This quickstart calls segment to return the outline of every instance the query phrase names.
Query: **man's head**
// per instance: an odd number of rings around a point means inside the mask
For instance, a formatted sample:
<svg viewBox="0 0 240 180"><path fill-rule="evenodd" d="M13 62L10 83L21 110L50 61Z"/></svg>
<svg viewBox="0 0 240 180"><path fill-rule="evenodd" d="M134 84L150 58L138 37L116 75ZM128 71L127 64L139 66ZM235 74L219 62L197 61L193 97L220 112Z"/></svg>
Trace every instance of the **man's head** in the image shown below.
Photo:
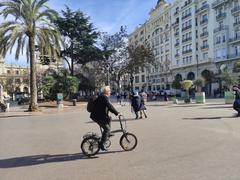
<svg viewBox="0 0 240 180"><path fill-rule="evenodd" d="M102 92L105 96L109 97L111 94L111 90L110 86L106 86L102 88Z"/></svg>

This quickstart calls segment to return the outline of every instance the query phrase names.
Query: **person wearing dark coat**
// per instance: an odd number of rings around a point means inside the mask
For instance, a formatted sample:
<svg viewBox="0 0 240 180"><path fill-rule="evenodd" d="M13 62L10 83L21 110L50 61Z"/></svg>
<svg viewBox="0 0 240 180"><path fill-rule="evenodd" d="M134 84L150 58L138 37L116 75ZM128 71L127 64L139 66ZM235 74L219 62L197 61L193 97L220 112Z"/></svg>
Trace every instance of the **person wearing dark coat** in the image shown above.
<svg viewBox="0 0 240 180"><path fill-rule="evenodd" d="M168 101L168 96L166 90L164 93L164 101Z"/></svg>
<svg viewBox="0 0 240 180"><path fill-rule="evenodd" d="M109 86L105 86L103 90L103 95L101 95L95 100L94 105L94 109L92 113L91 111L90 118L94 121L103 129L102 136L100 143L100 146L101 150L106 150L106 148L104 146L105 143L109 137L111 130L111 119L109 116L109 111L117 116L121 115L120 114L113 106L110 102L109 99L110 94L111 96L111 91Z"/></svg>
<svg viewBox="0 0 240 180"><path fill-rule="evenodd" d="M138 113L140 110L141 100L137 92L135 94L134 92L131 100L132 101L131 104L133 111L135 112L136 118L137 120L139 118Z"/></svg>
<svg viewBox="0 0 240 180"><path fill-rule="evenodd" d="M237 117L240 117L240 90L238 86L233 86L233 90L235 93L235 100L233 105L233 109L237 111L238 112Z"/></svg>

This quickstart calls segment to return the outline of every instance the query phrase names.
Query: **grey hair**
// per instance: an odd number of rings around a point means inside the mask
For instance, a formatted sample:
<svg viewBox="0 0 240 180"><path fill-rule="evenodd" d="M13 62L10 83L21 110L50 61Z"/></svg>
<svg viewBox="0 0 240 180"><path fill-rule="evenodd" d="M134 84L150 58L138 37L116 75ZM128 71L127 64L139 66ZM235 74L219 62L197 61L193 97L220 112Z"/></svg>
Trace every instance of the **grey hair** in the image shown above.
<svg viewBox="0 0 240 180"><path fill-rule="evenodd" d="M104 86L101 91L103 92L101 93L105 93L111 91L111 90L110 86Z"/></svg>

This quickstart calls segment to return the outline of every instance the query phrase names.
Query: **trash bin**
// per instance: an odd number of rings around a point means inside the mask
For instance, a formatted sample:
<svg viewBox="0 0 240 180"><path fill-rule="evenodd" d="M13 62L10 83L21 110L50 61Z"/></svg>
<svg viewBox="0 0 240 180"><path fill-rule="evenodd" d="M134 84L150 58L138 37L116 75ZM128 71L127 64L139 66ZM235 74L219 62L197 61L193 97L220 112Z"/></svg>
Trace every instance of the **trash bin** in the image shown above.
<svg viewBox="0 0 240 180"><path fill-rule="evenodd" d="M73 99L72 102L73 102L73 106L76 106L77 99Z"/></svg>

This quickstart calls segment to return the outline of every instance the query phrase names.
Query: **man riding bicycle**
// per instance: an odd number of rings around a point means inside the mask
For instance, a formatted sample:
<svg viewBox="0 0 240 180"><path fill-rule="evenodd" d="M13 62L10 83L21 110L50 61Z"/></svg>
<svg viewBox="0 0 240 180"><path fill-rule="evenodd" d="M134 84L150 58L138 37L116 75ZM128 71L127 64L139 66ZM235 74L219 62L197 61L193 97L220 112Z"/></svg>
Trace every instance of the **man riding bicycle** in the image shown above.
<svg viewBox="0 0 240 180"><path fill-rule="evenodd" d="M109 86L105 86L102 90L103 94L98 97L94 102L94 109L91 113L90 118L94 121L103 129L102 136L100 143L100 149L102 150L106 150L105 146L104 148L104 143L106 142L109 137L111 130L111 119L108 114L109 114L109 111L117 116L121 115L120 114L113 106L109 100L109 98L111 94L111 90Z"/></svg>

